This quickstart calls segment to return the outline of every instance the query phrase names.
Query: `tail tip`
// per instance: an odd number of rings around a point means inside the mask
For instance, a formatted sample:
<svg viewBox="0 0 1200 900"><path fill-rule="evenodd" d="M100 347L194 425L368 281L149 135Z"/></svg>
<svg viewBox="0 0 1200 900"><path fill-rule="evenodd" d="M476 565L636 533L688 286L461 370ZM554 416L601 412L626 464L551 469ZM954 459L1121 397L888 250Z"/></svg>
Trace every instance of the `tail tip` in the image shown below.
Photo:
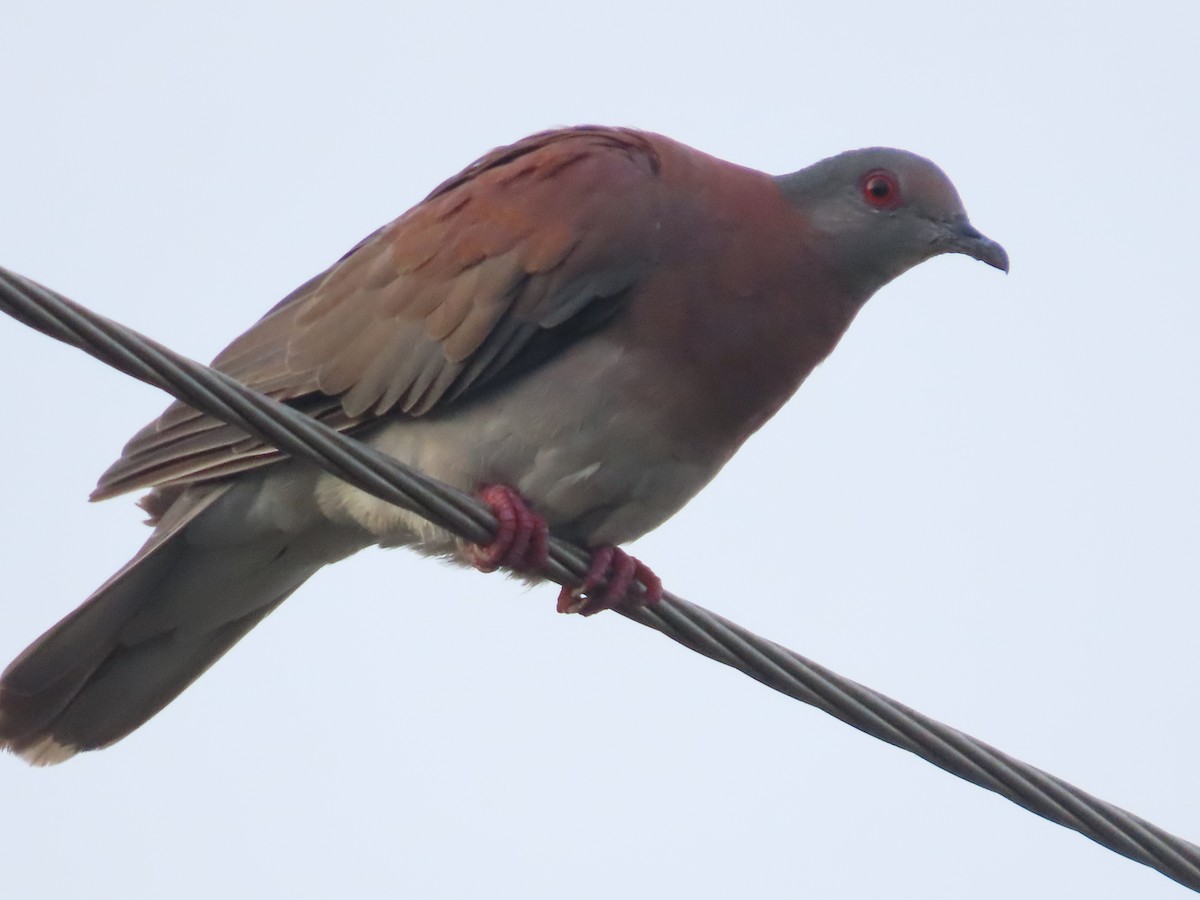
<svg viewBox="0 0 1200 900"><path fill-rule="evenodd" d="M80 752L83 748L63 742L48 734L37 736L14 735L12 729L14 723L11 716L6 715L0 702L0 751L8 751L22 758L32 766L47 766L59 764ZM4 699L4 691L0 687L0 700Z"/></svg>
<svg viewBox="0 0 1200 900"><path fill-rule="evenodd" d="M69 744L61 743L51 736L47 735L34 742L12 750L32 766L42 767L60 764L78 753L80 748Z"/></svg>
<svg viewBox="0 0 1200 900"><path fill-rule="evenodd" d="M0 744L0 750L7 750L22 758L31 766L38 767L57 765L76 755L81 748L60 742L53 737L48 735L28 743L24 742L16 743L8 742Z"/></svg>

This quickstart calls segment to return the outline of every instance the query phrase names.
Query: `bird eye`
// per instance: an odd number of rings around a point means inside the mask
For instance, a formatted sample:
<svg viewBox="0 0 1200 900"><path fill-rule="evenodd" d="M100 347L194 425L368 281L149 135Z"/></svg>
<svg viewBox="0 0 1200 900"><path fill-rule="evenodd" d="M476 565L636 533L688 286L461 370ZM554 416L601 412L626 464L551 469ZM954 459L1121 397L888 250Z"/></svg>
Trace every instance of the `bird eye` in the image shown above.
<svg viewBox="0 0 1200 900"><path fill-rule="evenodd" d="M865 199L869 204L877 208L893 208L899 205L901 198L898 182L892 173L885 171L878 170L868 173L864 178L862 184L862 192Z"/></svg>

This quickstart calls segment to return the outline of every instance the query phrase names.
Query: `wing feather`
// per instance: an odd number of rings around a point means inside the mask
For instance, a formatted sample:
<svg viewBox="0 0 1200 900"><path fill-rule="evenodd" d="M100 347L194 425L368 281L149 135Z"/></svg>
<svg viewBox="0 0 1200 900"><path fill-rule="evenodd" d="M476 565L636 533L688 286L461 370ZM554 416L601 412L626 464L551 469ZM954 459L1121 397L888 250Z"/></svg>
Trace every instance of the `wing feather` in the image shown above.
<svg viewBox="0 0 1200 900"><path fill-rule="evenodd" d="M527 371L608 321L652 265L658 160L653 136L627 130L586 127L543 133L488 154L433 191L421 204L361 242L333 266L297 289L216 357L212 365L242 382L344 430L362 429L384 415L420 416ZM177 403L128 442L121 458L101 477L94 500L141 487L172 486L217 478L273 462L282 455L238 430Z"/></svg>

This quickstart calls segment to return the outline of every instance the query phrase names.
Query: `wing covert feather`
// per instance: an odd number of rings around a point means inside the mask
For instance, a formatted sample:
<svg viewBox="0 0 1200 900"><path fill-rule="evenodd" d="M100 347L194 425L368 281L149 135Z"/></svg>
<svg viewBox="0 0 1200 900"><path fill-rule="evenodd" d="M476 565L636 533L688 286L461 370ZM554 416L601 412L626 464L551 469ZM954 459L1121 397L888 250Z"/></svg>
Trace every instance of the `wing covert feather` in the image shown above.
<svg viewBox="0 0 1200 900"><path fill-rule="evenodd" d="M423 415L484 387L529 370L620 312L622 300L652 265L659 160L652 135L618 129L583 127L540 134L491 152L434 190L423 202L361 242L331 268L298 288L217 356L212 365L253 388L295 406L343 431L364 427L385 414ZM178 485L219 477L274 462L282 455L237 430L177 402L130 441L119 460L102 476L93 500L144 487Z"/></svg>

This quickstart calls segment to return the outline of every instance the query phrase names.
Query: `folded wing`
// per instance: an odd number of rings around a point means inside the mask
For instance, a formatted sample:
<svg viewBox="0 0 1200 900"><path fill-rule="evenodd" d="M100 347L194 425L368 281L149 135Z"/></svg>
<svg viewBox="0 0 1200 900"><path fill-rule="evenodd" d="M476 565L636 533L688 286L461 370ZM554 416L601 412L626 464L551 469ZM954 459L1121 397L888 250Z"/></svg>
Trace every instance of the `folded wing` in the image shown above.
<svg viewBox="0 0 1200 900"><path fill-rule="evenodd" d="M214 359L213 367L342 431L364 428L384 415L421 416L521 375L620 314L624 300L652 264L658 159L649 136L626 130L586 127L543 133L488 154L439 187L418 206L360 243L328 270L297 289ZM234 428L177 402L130 441L120 458L101 478L93 500L140 488L173 486L214 479L279 460L281 454Z"/></svg>

